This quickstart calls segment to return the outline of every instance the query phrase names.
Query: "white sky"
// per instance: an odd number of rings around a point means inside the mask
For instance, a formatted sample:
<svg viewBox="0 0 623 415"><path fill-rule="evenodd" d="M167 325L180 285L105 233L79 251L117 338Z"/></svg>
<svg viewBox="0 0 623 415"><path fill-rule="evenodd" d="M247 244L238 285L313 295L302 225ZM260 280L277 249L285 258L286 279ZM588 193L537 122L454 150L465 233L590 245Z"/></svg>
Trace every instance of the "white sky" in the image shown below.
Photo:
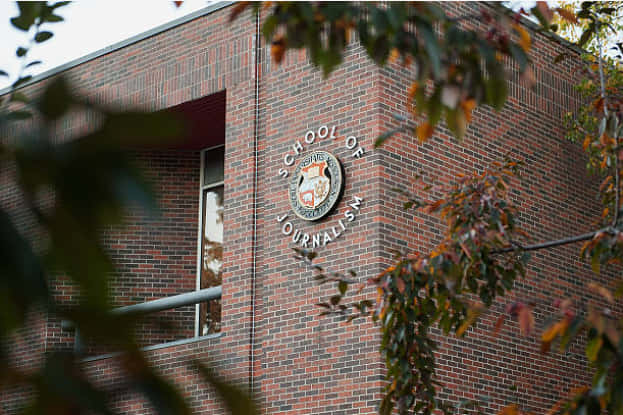
<svg viewBox="0 0 623 415"><path fill-rule="evenodd" d="M28 74L35 75L118 42L205 7L213 2L206 0L187 0L177 9L172 0L80 0L72 3L57 10L57 14L65 18L64 22L43 25L42 29L54 32L53 38L41 44L35 45L28 54L28 61L41 60L42 64L30 68ZM10 74L10 78L0 77L0 89L9 86L16 78L22 61L16 57L15 52L18 46L27 46L29 38L28 34L14 28L10 23L10 18L19 15L15 2L0 1L0 38L2 42L0 49L0 68Z"/></svg>

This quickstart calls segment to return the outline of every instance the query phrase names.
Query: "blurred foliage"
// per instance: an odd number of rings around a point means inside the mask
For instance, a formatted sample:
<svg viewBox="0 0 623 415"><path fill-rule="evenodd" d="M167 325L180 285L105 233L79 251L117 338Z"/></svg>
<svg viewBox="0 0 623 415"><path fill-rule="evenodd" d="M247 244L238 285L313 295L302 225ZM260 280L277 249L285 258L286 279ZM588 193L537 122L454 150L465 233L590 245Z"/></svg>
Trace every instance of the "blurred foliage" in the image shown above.
<svg viewBox="0 0 623 415"><path fill-rule="evenodd" d="M619 67L593 59L587 69L600 78L598 82L586 80L579 88L592 103L582 109L578 117L568 116L569 137L583 142L592 166L609 177L602 186L604 210L598 231L533 245L524 243L530 237L519 228L517 208L509 196L509 188L517 183L518 164L512 160L496 163L483 172L456 176L455 184L446 188L438 200L421 200L406 194L405 209L420 209L439 216L448 223L443 241L428 254L398 255L393 265L363 284L356 283L356 274L331 273L314 263L315 253L297 249L298 256L316 269L318 282L335 284L337 291L327 302L318 304L324 314L336 314L351 320L360 317L370 318L380 326L382 338L380 347L387 369L387 382L379 413L459 413L467 409L482 413L478 400L461 401L455 407L436 399L435 356L436 343L428 335L434 325L461 338L496 299L512 290L515 280L525 275L529 251L585 241L581 254L597 274L604 265L623 260L623 236L619 218L620 200L621 116ZM306 49L311 62L327 76L342 62L343 56L355 36L370 58L379 65L399 64L415 78L406 95L415 120L422 120L412 132L415 143L428 141L441 119L459 140L465 134L473 109L485 104L499 110L507 100L508 61L513 64L529 87L535 80L530 67L531 32L521 21L523 9L511 16L487 5L474 14L452 17L437 3L346 3L242 2L233 7L232 20L249 6L261 14L263 35L270 44L273 61L278 64L284 60L288 49ZM576 313L572 299L552 299L559 312L541 335L541 353L549 353L553 342L558 342L564 351L572 341L587 335L586 356L596 371L592 384L574 391L551 408L549 414L623 414L623 358L622 323L610 312L616 297L609 289L593 282L586 287L603 299L601 308L592 306L586 314ZM595 50L609 33L619 30L620 2L588 2L551 7L545 2L536 2L530 13L543 32L571 33L577 25L578 46ZM534 333L533 302L517 301L507 305L506 314L497 321L494 331L500 330L507 315L516 319L524 336ZM357 299L367 284L376 288L377 299L345 300L354 284ZM398 132L410 132L407 125L381 133L375 144L381 145ZM523 411L517 401L503 408L500 414L515 415ZM608 85L601 88L601 76L607 71ZM623 280L618 292L623 294Z"/></svg>
<svg viewBox="0 0 623 415"><path fill-rule="evenodd" d="M598 37L603 40L612 39L611 46L611 56L616 56L619 52L616 47L615 43L622 40L617 38L623 29L623 4L619 1L582 2L578 1L558 1L561 12L554 17L553 22L556 26L558 35L598 56ZM562 13L569 17L565 18Z"/></svg>
<svg viewBox="0 0 623 415"><path fill-rule="evenodd" d="M0 388L16 387L33 390L33 400L23 409L24 413L74 414L81 413L111 414L115 397L86 374L79 354L46 351L41 367L33 372L24 372L10 360L11 343L24 334L28 316L34 312L72 322L84 340L111 345L118 351L124 378L123 389L140 392L159 414L190 414L190 408L180 389L154 369L134 338L138 316L113 313L109 296L108 278L115 269L99 235L105 227L122 224L128 208L140 208L151 214L158 214L153 193L128 154L128 149L164 144L181 136L184 125L166 112L147 113L109 108L75 95L67 81L61 76L42 82L43 92L32 100L21 88L32 78L26 72L40 62L29 58L32 44L45 42L53 36L48 26L64 20L58 13L67 2L19 2L19 15L10 19L14 27L28 34L31 42L16 49L16 56L24 63L9 92L0 98L0 159L4 172L15 171L18 196L25 203L20 215L33 218L34 223L25 234L6 210L0 210ZM223 381L203 364L193 363L203 380L220 394L225 404L236 414L257 414L253 401L238 387ZM69 278L79 290L76 303L70 305L58 300L50 288L58 278ZM89 130L69 139L59 137L61 123L79 120L82 115L90 119ZM10 76L6 71L0 71L0 76Z"/></svg>

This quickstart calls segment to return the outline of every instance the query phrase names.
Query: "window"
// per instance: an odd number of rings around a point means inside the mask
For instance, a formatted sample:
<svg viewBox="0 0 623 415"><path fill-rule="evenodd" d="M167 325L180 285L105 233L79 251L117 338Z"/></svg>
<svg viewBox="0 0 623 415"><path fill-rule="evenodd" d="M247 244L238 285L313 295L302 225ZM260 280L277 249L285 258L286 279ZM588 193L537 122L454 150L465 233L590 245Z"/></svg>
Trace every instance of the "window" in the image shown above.
<svg viewBox="0 0 623 415"><path fill-rule="evenodd" d="M224 145L201 151L200 207L200 223L197 288L202 289L221 285L222 263L223 217ZM197 335L202 336L220 331L221 315L221 299L198 304Z"/></svg>

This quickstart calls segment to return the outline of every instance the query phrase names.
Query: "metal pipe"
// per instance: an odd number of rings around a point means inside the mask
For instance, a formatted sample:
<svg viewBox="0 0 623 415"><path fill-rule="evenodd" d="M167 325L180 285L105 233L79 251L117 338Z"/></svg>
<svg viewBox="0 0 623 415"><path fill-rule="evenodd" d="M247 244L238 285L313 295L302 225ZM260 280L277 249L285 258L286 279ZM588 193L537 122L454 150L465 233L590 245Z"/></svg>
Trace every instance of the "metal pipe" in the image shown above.
<svg viewBox="0 0 623 415"><path fill-rule="evenodd" d="M257 249L256 245L257 219L257 203L258 163L258 145L259 123L259 77L261 72L260 45L260 8L256 13L255 53L255 108L254 131L254 166L253 189L253 220L252 243L251 295L251 321L250 336L249 365L249 392L253 396L254 388L254 354L255 332L256 294L256 261Z"/></svg>
<svg viewBox="0 0 623 415"><path fill-rule="evenodd" d="M113 309L112 312L117 314L136 313L142 314L156 312L164 310L176 308L189 305L193 305L202 302L220 298L222 294L222 286L217 286L195 291L189 292L142 303L125 306Z"/></svg>

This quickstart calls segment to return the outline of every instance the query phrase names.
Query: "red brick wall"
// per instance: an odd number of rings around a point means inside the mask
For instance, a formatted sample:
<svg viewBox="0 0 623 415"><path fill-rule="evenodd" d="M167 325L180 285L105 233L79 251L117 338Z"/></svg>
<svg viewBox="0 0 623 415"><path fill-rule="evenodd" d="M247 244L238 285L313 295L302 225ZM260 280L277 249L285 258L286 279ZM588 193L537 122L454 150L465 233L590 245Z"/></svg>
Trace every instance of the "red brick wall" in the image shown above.
<svg viewBox="0 0 623 415"><path fill-rule="evenodd" d="M404 135L392 140L381 151L384 167L381 189L384 215L389 221L383 223L384 246L404 251L428 252L440 239L446 225L437 219L421 212L404 212L400 197L389 189L399 186L426 200L439 196L441 186L448 185L458 173L481 171L493 161L502 161L505 154L525 163L521 181L513 183L512 199L520 208L521 227L531 236L533 242L555 239L590 231L601 213L596 202L598 183L586 174L582 148L563 139L562 114L577 107L579 100L572 87L578 82L577 60L567 60L562 64L553 64L554 57L570 49L532 31L534 43L531 54L537 84L530 90L516 75L511 79L509 100L500 113L485 107L475 109L472 121L462 142L457 142L446 128L440 128L429 142L421 145L411 136ZM493 335L495 322L504 311L504 304L517 300L536 303L535 310L537 333L541 332L554 312L553 300L570 296L579 305L588 299L584 284L595 277L589 266L578 261L580 244L533 253L527 278L517 282L512 296L497 302L483 319L461 339L435 334L441 345L437 355L439 380L444 384L440 396L449 402L486 397L492 399L484 407L487 413L496 413L509 403L516 403L526 412L544 412L571 389L591 381L582 348L576 344L567 352L541 355L538 335L521 338L516 322L508 321L500 333ZM398 65L392 65L381 72L381 120L383 130L395 126L394 113L407 115L405 84L409 84L409 74ZM468 14L473 4L455 3L448 7L457 15ZM432 190L422 190L427 185L433 185ZM606 277L597 278L605 283Z"/></svg>
<svg viewBox="0 0 623 415"><path fill-rule="evenodd" d="M550 60L564 47L537 34L533 55L538 83L533 93L515 79L512 84L513 95L501 113L479 108L463 142L458 143L442 128L429 143L420 146L410 137L400 135L379 151L372 148L377 135L394 124L392 113L403 113L409 76L397 65L380 71L366 58L363 48L352 46L343 65L326 80L306 62L304 53L289 53L281 67L272 67L265 47L261 51L263 63L259 86L258 164L254 161L255 91L253 41L255 25L249 12L228 24L229 9L223 9L67 70L77 88L100 102L158 110L226 89L226 132L224 254L222 333L214 338L148 351L158 369L177 380L198 412L210 412L219 405L184 362L195 358L208 360L229 377L248 383L252 357L255 388L266 413L375 413L381 394L383 371L378 349L378 330L366 321L347 325L331 318L319 318L315 303L325 300L336 288L316 285L311 271L293 258L291 236L283 236L277 218L286 213L294 228L313 234L337 226L355 195L364 198L356 218L339 238L320 250L318 262L335 272L354 268L362 281L382 270L390 261L390 249L425 251L440 237L444 226L434 217L402 210L400 196L389 189L398 185L426 196L413 178L421 173L425 184L450 183L454 172L479 170L508 153L526 162L526 180L513 195L521 206L524 228L539 240L587 230L596 213L594 185L585 175L581 149L561 139L560 112L578 104L571 89L576 79L569 63L554 67ZM136 157L161 195L162 217L154 220L130 213L128 229L107 229L104 235L119 269L112 286L116 304L130 304L194 289L198 207L199 156L197 152L140 152ZM492 413L516 398L525 410L543 410L572 386L587 379L580 373L585 364L578 347L563 355L539 356L536 338L521 339L513 322L494 338L487 334L502 308L498 303L492 314L463 340L443 339L439 355L440 380L447 384L440 395L449 401L485 394L494 397L487 409ZM341 159L347 176L344 196L331 216L315 224L304 223L292 213L287 200L287 180L279 176L283 160L298 139L307 151L325 149ZM536 254L527 279L517 283L518 297L537 301L537 326L542 327L553 297L582 294L582 281L592 274L578 261L576 246ZM190 332L194 315L190 308L165 314L181 328L170 335L143 327L146 343L179 338ZM84 362L96 380L111 387L121 385L114 357ZM133 394L118 396L117 407L128 413L148 413L150 408ZM336 139L304 144L304 134L323 125L336 126ZM48 345L70 347L71 336L61 333L58 322L48 322ZM366 153L358 159L344 146L344 138L354 134ZM250 349L251 326L255 325L255 346ZM454 6L458 14L475 5ZM5 197L19 212L19 200ZM253 260L254 237L258 254ZM256 299L253 319L252 296ZM254 189L256 169L258 188Z"/></svg>

